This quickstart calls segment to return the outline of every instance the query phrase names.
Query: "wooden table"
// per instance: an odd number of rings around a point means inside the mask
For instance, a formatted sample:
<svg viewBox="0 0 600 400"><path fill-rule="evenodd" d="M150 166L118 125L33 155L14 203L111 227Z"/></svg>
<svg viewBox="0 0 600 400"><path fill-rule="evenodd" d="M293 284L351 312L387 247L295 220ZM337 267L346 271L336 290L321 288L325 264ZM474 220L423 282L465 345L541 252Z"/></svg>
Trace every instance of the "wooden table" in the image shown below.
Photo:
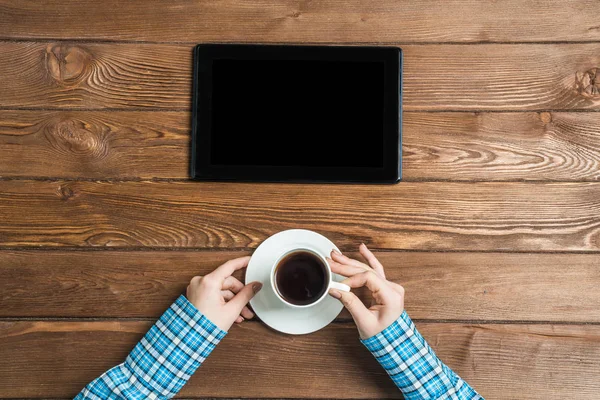
<svg viewBox="0 0 600 400"><path fill-rule="evenodd" d="M226 259L250 253L263 239L283 229L304 228L321 232L349 253L363 241L376 250L392 278L406 287L406 309L441 358L489 399L599 398L600 380L600 29L596 1L577 0L522 1L437 0L427 1L289 1L285 0L155 1L0 0L0 398L70 398L99 373L120 362L164 309L182 292L191 276L207 273ZM188 181L192 47L199 42L262 42L399 45L405 51L404 182L391 186L201 183ZM258 322L248 322L233 330L179 395L183 398L401 398L385 374L360 343L347 313L319 333L297 337L279 335Z"/></svg>

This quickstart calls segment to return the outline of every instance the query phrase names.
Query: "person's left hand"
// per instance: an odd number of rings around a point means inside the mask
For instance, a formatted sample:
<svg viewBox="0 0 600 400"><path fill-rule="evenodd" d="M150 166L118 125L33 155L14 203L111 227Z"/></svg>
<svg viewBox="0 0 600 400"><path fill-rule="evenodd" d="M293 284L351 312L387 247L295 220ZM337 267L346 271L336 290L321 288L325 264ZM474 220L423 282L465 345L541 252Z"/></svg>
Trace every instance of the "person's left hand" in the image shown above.
<svg viewBox="0 0 600 400"><path fill-rule="evenodd" d="M251 257L247 256L228 261L206 276L194 276L187 288L186 297L200 312L221 329L226 331L235 323L240 323L255 316L246 305L262 287L262 283L254 282L244 286L239 280L232 276L235 271L246 267Z"/></svg>

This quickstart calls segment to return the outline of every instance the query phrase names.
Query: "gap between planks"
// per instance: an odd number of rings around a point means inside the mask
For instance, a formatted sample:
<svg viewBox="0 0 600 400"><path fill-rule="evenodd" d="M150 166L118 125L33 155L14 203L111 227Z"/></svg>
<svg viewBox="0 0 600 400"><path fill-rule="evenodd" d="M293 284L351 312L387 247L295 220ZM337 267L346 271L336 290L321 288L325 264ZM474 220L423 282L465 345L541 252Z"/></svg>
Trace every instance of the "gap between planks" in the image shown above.
<svg viewBox="0 0 600 400"><path fill-rule="evenodd" d="M475 320L453 319L410 319L417 324L454 324L477 325L549 325L572 326L600 326L600 322L570 321L548 321L526 320ZM0 317L0 322L83 322L154 322L158 320L158 317ZM348 318L338 318L329 324L347 325L352 325L353 321ZM243 323L262 323L262 321L253 319L254 320L247 320Z"/></svg>
<svg viewBox="0 0 600 400"><path fill-rule="evenodd" d="M47 251L66 252L92 252L96 251L101 252L204 252L253 252L257 248L245 247L134 247L120 247L116 246L112 247L53 247L40 246L36 247L22 246L0 246L0 252L5 251L38 251L43 252ZM546 251L526 250L505 250L501 249L487 250L455 250L401 249L381 248L369 246L370 250L382 253L463 253L490 254L496 253L511 254L581 254L585 255L600 254L600 250L550 250ZM342 247L341 250L348 251L356 250Z"/></svg>
<svg viewBox="0 0 600 400"><path fill-rule="evenodd" d="M30 37L26 38L10 37L0 37L0 42L6 42L10 43L19 42L45 42L47 41L69 43L104 44L130 44L171 45L175 46L186 45L207 44L252 44L281 45L330 46L334 45L341 46L395 46L400 47L406 45L418 45L422 46L441 45L461 46L476 45L546 45L590 44L600 43L600 40L575 40L571 41L565 40L539 41L405 41L401 42L393 41L367 41L361 42L357 41L345 42L284 41L249 41L239 40L235 41L229 40L218 41L214 40L202 41L167 41L135 40L124 40L93 38L62 38Z"/></svg>
<svg viewBox="0 0 600 400"><path fill-rule="evenodd" d="M65 108L59 107L26 107L4 106L0 105L0 111L38 111L61 112L133 112L148 113L159 112L172 113L191 112L191 108L185 108L179 107L172 108L150 107L141 108L139 107L126 108L106 107L69 107ZM569 109L563 108L516 109L480 109L476 108L470 109L425 109L413 108L409 110L403 110L403 113L425 113L430 114L441 113L474 114L506 114L510 113L514 114L525 113L599 113L600 109L588 108L590 109L580 108Z"/></svg>
<svg viewBox="0 0 600 400"><path fill-rule="evenodd" d="M161 183L203 182L241 184L245 185L268 184L275 184L279 182L218 181L211 181L195 180L191 178L152 178L130 177L124 177L104 179L79 177L61 177L39 176L0 176L0 182L5 181L24 181L47 182L86 182L109 183L143 182L150 183L154 182ZM473 179L463 180L434 178L404 178L396 184L400 185L404 182L417 183L435 183L437 182L444 183L477 184L484 183L517 183L534 184L587 183L585 182L594 183L599 182L599 179L557 180L547 180L514 179L506 180ZM331 182L319 183L301 182L297 184L332 185L336 186L345 185L374 186L381 186L381 184L361 183L350 182L346 183ZM298 182L281 182L281 184L295 184Z"/></svg>

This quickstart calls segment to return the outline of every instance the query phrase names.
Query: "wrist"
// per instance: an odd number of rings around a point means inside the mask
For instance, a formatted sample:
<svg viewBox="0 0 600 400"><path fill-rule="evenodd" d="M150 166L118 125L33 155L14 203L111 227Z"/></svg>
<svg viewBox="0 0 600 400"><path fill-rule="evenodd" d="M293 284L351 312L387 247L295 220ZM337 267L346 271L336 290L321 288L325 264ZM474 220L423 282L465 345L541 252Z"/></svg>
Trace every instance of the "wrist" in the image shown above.
<svg viewBox="0 0 600 400"><path fill-rule="evenodd" d="M359 335L361 340L365 340L371 337L378 335L384 331L405 314L404 308L399 312L394 312L390 310L386 310L385 315L379 314L379 320L372 324L362 324L363 326L358 325Z"/></svg>
<svg viewBox="0 0 600 400"><path fill-rule="evenodd" d="M406 333L410 330L414 329L414 324L408 315L404 309L401 314L387 323L381 324L377 330L365 331L365 336L361 332L360 341L368 347L368 343L382 337L390 337L391 334L396 335L401 335Z"/></svg>
<svg viewBox="0 0 600 400"><path fill-rule="evenodd" d="M223 329L220 325L218 319L212 317L203 311L201 305L199 306L195 303L191 301L185 296L182 295L177 299L176 304L190 316L190 323L204 327L206 331L215 332L215 337L221 338L227 333L227 329Z"/></svg>

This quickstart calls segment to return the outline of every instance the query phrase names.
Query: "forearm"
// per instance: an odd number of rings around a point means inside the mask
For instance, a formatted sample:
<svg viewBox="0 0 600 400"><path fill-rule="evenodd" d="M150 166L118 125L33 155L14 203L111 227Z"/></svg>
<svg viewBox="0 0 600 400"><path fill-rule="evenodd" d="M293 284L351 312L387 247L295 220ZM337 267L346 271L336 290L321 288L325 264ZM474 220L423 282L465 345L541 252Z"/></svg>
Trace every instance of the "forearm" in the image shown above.
<svg viewBox="0 0 600 400"><path fill-rule="evenodd" d="M198 311L184 296L180 296L152 327L135 347L123 363L109 370L89 384L77 395L76 400L89 399L169 399L177 394L227 332L220 329Z"/></svg>
<svg viewBox="0 0 600 400"><path fill-rule="evenodd" d="M478 393L440 360L418 331L407 313L403 312L400 318L380 333L362 342L384 368L407 400L420 399L483 399Z"/></svg>

